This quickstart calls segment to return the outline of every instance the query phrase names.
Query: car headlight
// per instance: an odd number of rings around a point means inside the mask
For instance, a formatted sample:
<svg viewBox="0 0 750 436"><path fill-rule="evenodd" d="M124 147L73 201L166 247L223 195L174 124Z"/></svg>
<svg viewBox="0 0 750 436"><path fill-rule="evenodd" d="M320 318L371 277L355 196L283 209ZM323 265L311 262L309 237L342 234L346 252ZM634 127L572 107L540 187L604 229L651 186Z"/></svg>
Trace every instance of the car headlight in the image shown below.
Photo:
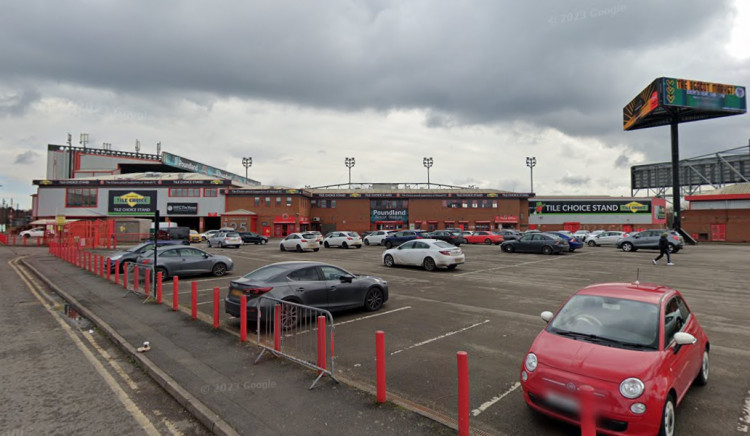
<svg viewBox="0 0 750 436"><path fill-rule="evenodd" d="M528 353L526 357L524 367L530 372L532 372L536 370L538 363L537 356L533 353Z"/></svg>
<svg viewBox="0 0 750 436"><path fill-rule="evenodd" d="M628 378L623 381L620 385L619 390L621 394L625 397L629 399L633 399L637 398L642 395L644 389L644 385L642 381L637 378Z"/></svg>

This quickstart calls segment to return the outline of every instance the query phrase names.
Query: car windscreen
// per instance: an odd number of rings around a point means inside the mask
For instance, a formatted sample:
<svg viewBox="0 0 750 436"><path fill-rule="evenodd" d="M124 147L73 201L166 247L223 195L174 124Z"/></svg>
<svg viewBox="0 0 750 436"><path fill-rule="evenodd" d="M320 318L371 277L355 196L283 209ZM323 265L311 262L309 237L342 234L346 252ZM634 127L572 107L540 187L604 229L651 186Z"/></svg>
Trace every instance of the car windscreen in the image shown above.
<svg viewBox="0 0 750 436"><path fill-rule="evenodd" d="M269 265L255 270L243 276L243 278L257 282L263 282L275 277L282 273L286 273L290 271L290 267L285 265Z"/></svg>
<svg viewBox="0 0 750 436"><path fill-rule="evenodd" d="M657 349L658 345L659 305L632 300L592 295L574 295L558 313L547 328L548 332L578 340L582 340L620 348L639 349Z"/></svg>

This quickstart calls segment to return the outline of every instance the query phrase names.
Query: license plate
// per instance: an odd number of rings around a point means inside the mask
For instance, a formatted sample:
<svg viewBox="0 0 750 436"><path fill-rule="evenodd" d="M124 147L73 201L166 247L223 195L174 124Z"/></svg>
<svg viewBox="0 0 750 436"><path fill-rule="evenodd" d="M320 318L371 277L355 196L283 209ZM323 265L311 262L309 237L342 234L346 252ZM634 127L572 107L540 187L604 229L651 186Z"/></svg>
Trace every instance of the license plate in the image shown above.
<svg viewBox="0 0 750 436"><path fill-rule="evenodd" d="M238 298L244 295L242 291L237 289L233 289L230 291L230 295Z"/></svg>
<svg viewBox="0 0 750 436"><path fill-rule="evenodd" d="M578 412L579 408L579 402L574 398L551 391L546 394L546 400L551 404L564 410L571 412Z"/></svg>

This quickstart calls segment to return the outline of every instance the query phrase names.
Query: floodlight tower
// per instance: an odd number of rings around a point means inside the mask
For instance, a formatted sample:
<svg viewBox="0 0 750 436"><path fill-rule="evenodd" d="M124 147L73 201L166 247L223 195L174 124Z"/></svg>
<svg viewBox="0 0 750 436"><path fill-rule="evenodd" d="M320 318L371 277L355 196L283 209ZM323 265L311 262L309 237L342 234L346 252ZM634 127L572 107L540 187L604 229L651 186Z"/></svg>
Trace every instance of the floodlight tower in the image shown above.
<svg viewBox="0 0 750 436"><path fill-rule="evenodd" d="M355 158L353 157L345 157L345 165L348 169L349 175L349 189L351 189L351 168L355 166Z"/></svg>
<svg viewBox="0 0 750 436"><path fill-rule="evenodd" d="M423 164L427 169L427 176L428 190L430 187L430 169L433 165L433 161L434 162L432 157L424 157L423 160Z"/></svg>

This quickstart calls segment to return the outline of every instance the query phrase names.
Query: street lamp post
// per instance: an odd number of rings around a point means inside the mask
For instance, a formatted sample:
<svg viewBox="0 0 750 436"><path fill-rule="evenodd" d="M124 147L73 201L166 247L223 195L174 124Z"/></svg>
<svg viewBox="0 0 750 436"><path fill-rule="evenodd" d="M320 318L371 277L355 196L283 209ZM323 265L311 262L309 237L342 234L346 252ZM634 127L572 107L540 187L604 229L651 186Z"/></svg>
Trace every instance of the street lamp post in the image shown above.
<svg viewBox="0 0 750 436"><path fill-rule="evenodd" d="M349 175L349 187L351 190L351 168L354 167L355 163L355 158L353 157L345 157L345 164L348 169Z"/></svg>
<svg viewBox="0 0 750 436"><path fill-rule="evenodd" d="M431 157L424 157L423 160L423 164L427 169L427 174L428 190L430 187L430 169L433 165L433 158Z"/></svg>
<svg viewBox="0 0 750 436"><path fill-rule="evenodd" d="M242 160L242 164L245 168L245 178L247 182L248 176L248 168L252 166L253 161L252 157L243 157Z"/></svg>
<svg viewBox="0 0 750 436"><path fill-rule="evenodd" d="M535 192L534 191L533 184L533 170L534 166L536 166L537 161L535 157L526 157L526 164L530 169L530 183L531 193Z"/></svg>

